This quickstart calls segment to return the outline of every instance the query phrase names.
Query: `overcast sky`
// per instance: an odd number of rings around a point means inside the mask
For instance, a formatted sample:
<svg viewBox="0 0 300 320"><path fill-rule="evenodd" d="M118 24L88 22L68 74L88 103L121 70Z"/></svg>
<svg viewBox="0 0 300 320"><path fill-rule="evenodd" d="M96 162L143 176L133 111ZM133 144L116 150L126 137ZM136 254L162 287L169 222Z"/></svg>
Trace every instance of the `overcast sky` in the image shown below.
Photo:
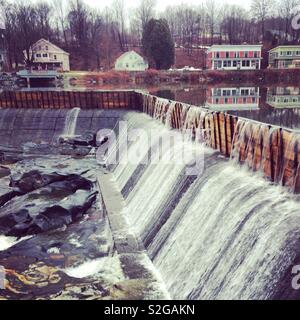
<svg viewBox="0 0 300 320"><path fill-rule="evenodd" d="M169 5L179 5L183 3L185 4L189 4L198 5L202 3L205 3L205 0L157 0L157 9L159 10L163 10ZM91 6L102 8L106 7L104 6L109 6L114 1L112 0L83 0ZM226 3L231 4L238 4L243 6L246 8L250 8L251 0L216 0L218 2L222 4ZM140 2L140 0L123 0L126 2L126 6L127 8L132 7L137 7Z"/></svg>
<svg viewBox="0 0 300 320"><path fill-rule="evenodd" d="M197 5L201 4L206 2L206 0L157 0L156 10L162 11L168 6L184 4ZM112 6L113 0L82 0L90 6L96 8L103 9L108 6ZM251 5L251 0L214 0L221 5L226 3L231 4L236 4L245 7L245 9L249 9ZM133 8L138 6L141 0L124 0L126 5L127 9ZM3 24L2 18L0 13L0 28ZM70 0L60 0L67 4ZM41 0L30 0L33 2L38 2ZM15 2L17 0L8 0L11 2ZM51 0L47 0L45 1L52 2ZM1 9L0 12L1 14Z"/></svg>

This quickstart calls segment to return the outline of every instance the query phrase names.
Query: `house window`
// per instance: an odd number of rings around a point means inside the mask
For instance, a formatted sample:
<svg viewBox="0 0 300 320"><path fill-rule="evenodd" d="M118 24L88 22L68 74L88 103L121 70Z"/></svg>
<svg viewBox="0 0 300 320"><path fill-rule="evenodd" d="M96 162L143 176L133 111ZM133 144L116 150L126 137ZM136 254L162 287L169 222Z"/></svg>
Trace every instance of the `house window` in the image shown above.
<svg viewBox="0 0 300 320"><path fill-rule="evenodd" d="M229 56L229 52L226 52L226 58L227 58L231 57Z"/></svg>
<svg viewBox="0 0 300 320"><path fill-rule="evenodd" d="M245 54L245 58L248 58L249 54L246 50Z"/></svg>
<svg viewBox="0 0 300 320"><path fill-rule="evenodd" d="M40 52L39 54L38 52L36 55L36 58L40 58L41 56Z"/></svg>
<svg viewBox="0 0 300 320"><path fill-rule="evenodd" d="M216 52L216 58L220 58L220 53L218 52Z"/></svg>
<svg viewBox="0 0 300 320"><path fill-rule="evenodd" d="M54 59L57 60L57 55L54 55Z"/></svg>
<svg viewBox="0 0 300 320"><path fill-rule="evenodd" d="M233 61L233 67L237 67L237 61Z"/></svg>
<svg viewBox="0 0 300 320"><path fill-rule="evenodd" d="M249 67L250 65L250 61L249 60L245 60L243 61L242 62L242 67Z"/></svg>
<svg viewBox="0 0 300 320"><path fill-rule="evenodd" d="M258 52L254 52L254 58L258 58Z"/></svg>
<svg viewBox="0 0 300 320"><path fill-rule="evenodd" d="M47 53L43 53L43 57L48 57L48 54Z"/></svg>

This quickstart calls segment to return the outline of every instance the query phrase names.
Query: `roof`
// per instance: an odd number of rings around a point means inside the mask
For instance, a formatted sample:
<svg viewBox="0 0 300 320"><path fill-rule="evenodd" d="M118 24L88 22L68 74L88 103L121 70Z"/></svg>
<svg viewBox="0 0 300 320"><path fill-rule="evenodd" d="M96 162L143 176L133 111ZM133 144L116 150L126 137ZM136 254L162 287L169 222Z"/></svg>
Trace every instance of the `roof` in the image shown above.
<svg viewBox="0 0 300 320"><path fill-rule="evenodd" d="M226 45L213 45L207 50L211 51L221 49L226 49L228 50L232 49L236 49L234 50L240 49L242 50L250 47L251 48L262 48L262 44L258 44L254 45L252 44L248 44L232 45L228 44Z"/></svg>
<svg viewBox="0 0 300 320"><path fill-rule="evenodd" d="M64 53L68 55L70 55L70 54L57 46L49 41L43 38L42 38L39 40L31 46L31 48L37 45L41 42L44 42L50 46L54 47L58 52Z"/></svg>
<svg viewBox="0 0 300 320"><path fill-rule="evenodd" d="M125 52L119 56L116 60L120 59L128 55L129 54L133 53L139 56L145 60L146 63L147 61L147 59L145 57L134 50L129 51Z"/></svg>
<svg viewBox="0 0 300 320"><path fill-rule="evenodd" d="M280 45L276 47L271 49L271 50L268 51L270 52L275 51L282 48L282 49L286 48L285 49L291 48L293 49L295 48L299 48L300 50L300 45Z"/></svg>

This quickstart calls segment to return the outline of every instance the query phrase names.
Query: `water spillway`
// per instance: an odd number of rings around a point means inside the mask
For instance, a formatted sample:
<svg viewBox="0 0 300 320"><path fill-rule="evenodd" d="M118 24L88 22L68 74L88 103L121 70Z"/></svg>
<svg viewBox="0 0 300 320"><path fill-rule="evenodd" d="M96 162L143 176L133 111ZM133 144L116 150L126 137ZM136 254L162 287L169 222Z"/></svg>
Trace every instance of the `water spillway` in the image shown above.
<svg viewBox="0 0 300 320"><path fill-rule="evenodd" d="M263 178L262 174L250 171L246 166L241 167L237 162L229 161L205 146L189 140L184 141L175 135L178 142L173 150L156 147L160 140L164 140L171 132L164 126L142 114L130 113L125 116L131 128L138 127L143 123L145 130L159 132L148 148L139 140L129 145L128 159L139 153L140 161L136 163L129 161L120 163L113 170L116 182L125 199L126 205L124 212L136 234L141 238L150 257L161 274L172 298L181 299L262 299L283 298L283 294L292 297L298 294L292 287L291 269L299 259L298 251L300 223L299 200L280 186L276 186ZM154 163L144 161L146 153L168 153L174 161L164 161L163 157ZM186 168L203 158L204 168L196 174L186 174ZM185 163L175 161L181 149L186 149Z"/></svg>

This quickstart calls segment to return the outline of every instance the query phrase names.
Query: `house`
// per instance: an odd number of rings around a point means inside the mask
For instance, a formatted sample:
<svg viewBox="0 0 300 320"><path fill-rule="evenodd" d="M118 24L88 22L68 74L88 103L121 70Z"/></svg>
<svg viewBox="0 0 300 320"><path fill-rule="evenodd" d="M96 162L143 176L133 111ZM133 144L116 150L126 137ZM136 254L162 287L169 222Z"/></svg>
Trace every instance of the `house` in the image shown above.
<svg viewBox="0 0 300 320"><path fill-rule="evenodd" d="M300 88L298 87L273 87L268 89L267 96L267 104L274 108L299 108L300 106Z"/></svg>
<svg viewBox="0 0 300 320"><path fill-rule="evenodd" d="M223 88L211 87L207 92L207 104L209 108L219 110L250 110L259 108L259 104L260 96L258 87L221 87Z"/></svg>
<svg viewBox="0 0 300 320"><path fill-rule="evenodd" d="M66 71L70 71L69 54L57 46L48 41L44 39L41 39L31 46L29 55L30 55L29 59L33 58L33 69L40 70L45 70ZM27 61L28 58L25 50L24 55Z"/></svg>
<svg viewBox="0 0 300 320"><path fill-rule="evenodd" d="M269 51L269 68L274 69L283 69L296 68L300 68L300 46L292 45L290 46L278 46L274 48Z"/></svg>
<svg viewBox="0 0 300 320"><path fill-rule="evenodd" d="M123 54L118 58L117 59L115 63L115 70L120 71L144 71L148 69L149 67L148 62L140 55L137 52L133 51L128 51Z"/></svg>
<svg viewBox="0 0 300 320"><path fill-rule="evenodd" d="M261 53L262 49L262 45L213 45L208 49L207 56L207 68L211 70L257 70L261 68L261 63L262 55Z"/></svg>

